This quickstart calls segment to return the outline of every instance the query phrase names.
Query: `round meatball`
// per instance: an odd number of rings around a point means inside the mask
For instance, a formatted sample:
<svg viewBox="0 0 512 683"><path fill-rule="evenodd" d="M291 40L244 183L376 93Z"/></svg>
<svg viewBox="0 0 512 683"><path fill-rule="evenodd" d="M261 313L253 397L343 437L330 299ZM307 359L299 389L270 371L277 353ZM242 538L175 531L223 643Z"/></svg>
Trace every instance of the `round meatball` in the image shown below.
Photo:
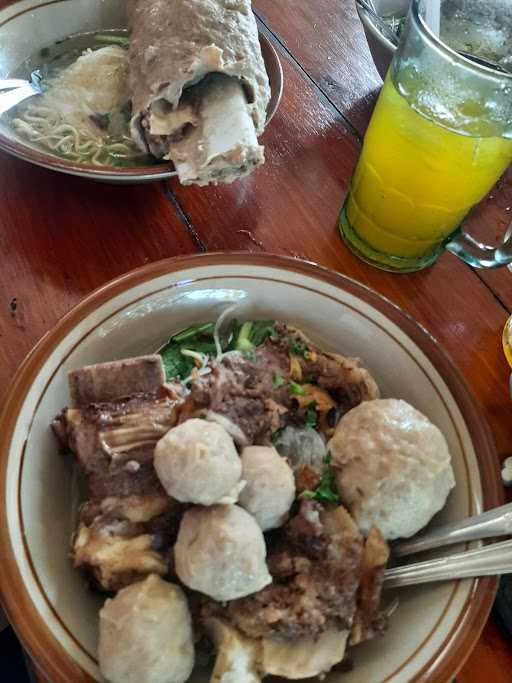
<svg viewBox="0 0 512 683"><path fill-rule="evenodd" d="M455 484L448 445L441 431L421 413L404 401L395 399L382 399L365 402L348 412L340 421L332 438L328 444L340 496L356 521L362 533L367 535L373 525L378 527L386 540L412 536L427 524L436 513L444 507L449 493Z"/></svg>
<svg viewBox="0 0 512 683"><path fill-rule="evenodd" d="M191 618L184 592L180 587L166 582L156 575L150 575L144 581L133 584L119 591L113 599L107 599L100 612L99 635L99 663L102 674L111 683L184 683L190 677L194 664L194 650Z"/></svg>
<svg viewBox="0 0 512 683"><path fill-rule="evenodd" d="M263 531L279 527L286 521L290 509L295 498L295 484L293 472L285 459L281 457L273 447L251 446L244 449L241 456L242 466L242 478L246 483L239 497L239 504L249 512L256 520Z"/></svg>
<svg viewBox="0 0 512 683"><path fill-rule="evenodd" d="M183 503L194 503L207 506L228 498L230 502L236 501L238 484L241 476L241 462L233 440L223 427L217 424L200 419L191 419L168 431L158 442L155 448L154 466L161 483L169 496Z"/></svg>
<svg viewBox="0 0 512 683"><path fill-rule="evenodd" d="M266 563L266 548L262 531L252 516L237 505L217 505L209 508L192 508L185 513L180 525L177 541L174 548L175 569L178 577L188 587L203 593L220 602L236 599L259 591L272 581Z"/></svg>

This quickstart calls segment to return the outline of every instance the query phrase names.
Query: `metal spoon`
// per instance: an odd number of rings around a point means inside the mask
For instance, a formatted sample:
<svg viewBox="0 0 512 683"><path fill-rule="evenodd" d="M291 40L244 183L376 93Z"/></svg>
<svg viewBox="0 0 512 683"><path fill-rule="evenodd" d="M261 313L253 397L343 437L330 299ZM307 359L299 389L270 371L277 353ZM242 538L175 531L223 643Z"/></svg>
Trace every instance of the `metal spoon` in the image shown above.
<svg viewBox="0 0 512 683"><path fill-rule="evenodd" d="M409 565L386 570L384 580L384 587L389 588L397 588L410 585L483 576L496 576L512 572L512 540L502 542L489 545L482 548L467 551L442 558Z"/></svg>
<svg viewBox="0 0 512 683"><path fill-rule="evenodd" d="M8 91L0 93L0 116L4 113L19 104L27 98L42 94L43 90L41 84L42 77L40 71L36 70L32 72L29 82L21 79L5 79L0 81L0 91Z"/></svg>
<svg viewBox="0 0 512 683"><path fill-rule="evenodd" d="M0 91L8 90L26 85L27 81L24 79L4 79L0 81Z"/></svg>
<svg viewBox="0 0 512 683"><path fill-rule="evenodd" d="M465 542L508 535L512 535L512 502L505 505L461 521L443 526L428 532L409 541L401 542L393 548L394 557L402 557L427 550L461 542Z"/></svg>

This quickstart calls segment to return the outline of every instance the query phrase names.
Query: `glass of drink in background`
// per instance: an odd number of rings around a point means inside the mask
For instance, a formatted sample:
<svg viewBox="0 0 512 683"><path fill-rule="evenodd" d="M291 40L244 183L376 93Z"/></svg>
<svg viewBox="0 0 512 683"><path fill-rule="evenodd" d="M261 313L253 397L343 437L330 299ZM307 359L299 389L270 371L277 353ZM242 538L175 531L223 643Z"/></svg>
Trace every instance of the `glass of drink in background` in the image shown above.
<svg viewBox="0 0 512 683"><path fill-rule="evenodd" d="M383 269L406 272L418 270L431 265L446 248L476 267L494 267L512 262L512 238L495 248L477 242L462 230L463 221L472 208L486 195L512 161L512 74L460 55L436 37L424 21L426 0L413 0L403 34L400 47L393 60L365 137L363 148L340 218L340 229L345 242L362 259Z"/></svg>

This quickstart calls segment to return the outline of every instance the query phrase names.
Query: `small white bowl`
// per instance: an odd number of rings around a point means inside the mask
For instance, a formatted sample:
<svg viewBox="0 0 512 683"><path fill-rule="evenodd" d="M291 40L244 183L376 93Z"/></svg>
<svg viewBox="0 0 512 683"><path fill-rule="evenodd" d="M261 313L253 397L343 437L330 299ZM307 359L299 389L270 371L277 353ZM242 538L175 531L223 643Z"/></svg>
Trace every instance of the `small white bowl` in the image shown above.
<svg viewBox="0 0 512 683"><path fill-rule="evenodd" d="M426 414L445 433L452 455L457 485L435 523L459 520L501 503L500 474L492 437L465 383L436 341L399 309L362 285L312 264L270 255L233 253L195 256L158 262L132 272L99 289L66 315L33 350L15 376L0 423L0 585L6 612L33 659L52 683L88 683L101 680L96 656L98 613L103 598L87 588L84 578L71 565L68 555L73 528L72 509L76 501L72 458L60 455L49 423L68 402L67 371L88 364L150 352L158 348L171 333L202 320L213 320L228 302L240 302L240 316L283 319L299 326L325 348L362 357L386 396L405 399ZM495 596L496 580L485 578L400 589L400 605L385 636L353 650L354 669L349 673L332 672L325 680L331 683L449 683L463 664L485 624ZM209 679L206 671L195 672L190 683L202 683Z"/></svg>
<svg viewBox="0 0 512 683"><path fill-rule="evenodd" d="M9 77L26 60L57 41L76 34L127 28L126 0L17 0L0 9L0 79ZM156 164L149 166L129 168L98 167L92 164L83 164L64 159L44 150L18 135L8 126L4 117L0 117L0 148L16 157L49 169L94 180L117 183L142 183L159 181L177 175L171 163ZM260 41L271 88L271 99L267 112L267 125L279 107L283 87L283 73L278 55L268 38L260 32Z"/></svg>

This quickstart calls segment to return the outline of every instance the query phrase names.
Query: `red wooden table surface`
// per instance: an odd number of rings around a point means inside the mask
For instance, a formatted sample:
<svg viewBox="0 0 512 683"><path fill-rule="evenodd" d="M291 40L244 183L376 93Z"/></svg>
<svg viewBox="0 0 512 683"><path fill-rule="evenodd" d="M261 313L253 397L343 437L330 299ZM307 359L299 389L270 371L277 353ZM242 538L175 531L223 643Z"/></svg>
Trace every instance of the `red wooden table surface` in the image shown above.
<svg viewBox="0 0 512 683"><path fill-rule="evenodd" d="M285 91L281 108L264 136L267 164L246 180L224 188L181 188L176 182L126 187L102 185L45 171L0 154L0 345L3 361L0 365L0 396L29 348L68 310L93 289L131 268L165 257L206 250L263 250L312 260L350 276L379 291L415 317L439 341L464 374L492 428L500 458L512 455L512 408L508 394L508 370L500 348L501 329L512 310L512 274L505 269L489 273L475 272L447 253L428 271L410 275L392 275L368 267L350 254L340 240L336 226L337 215L360 149L360 145L380 84L351 0L256 0L255 8L280 54L285 74ZM512 679L512 649L491 619L458 678L459 683L509 683ZM512 174L472 216L472 230L491 239L504 232L512 202Z"/></svg>

